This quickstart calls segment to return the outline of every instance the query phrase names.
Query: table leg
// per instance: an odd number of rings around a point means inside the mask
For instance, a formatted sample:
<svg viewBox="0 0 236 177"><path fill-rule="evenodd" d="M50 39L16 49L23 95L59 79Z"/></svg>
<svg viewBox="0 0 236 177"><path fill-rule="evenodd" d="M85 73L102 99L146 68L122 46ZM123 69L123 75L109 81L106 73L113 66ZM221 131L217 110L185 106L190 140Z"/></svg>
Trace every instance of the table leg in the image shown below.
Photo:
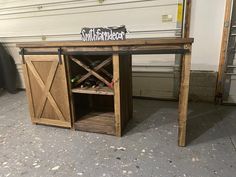
<svg viewBox="0 0 236 177"><path fill-rule="evenodd" d="M115 120L115 128L116 136L121 137L122 133L121 130L122 130L121 113L121 108L122 110L120 103L121 105L121 101L120 84L120 58L118 54L113 54L113 73L114 91L114 102Z"/></svg>
<svg viewBox="0 0 236 177"><path fill-rule="evenodd" d="M178 122L179 126L178 135L178 145L182 147L184 147L186 144L186 128L187 120L188 104L189 86L190 76L191 62L191 46L187 46L190 51L190 52L186 53L182 58L181 80L180 90L179 101L179 118Z"/></svg>

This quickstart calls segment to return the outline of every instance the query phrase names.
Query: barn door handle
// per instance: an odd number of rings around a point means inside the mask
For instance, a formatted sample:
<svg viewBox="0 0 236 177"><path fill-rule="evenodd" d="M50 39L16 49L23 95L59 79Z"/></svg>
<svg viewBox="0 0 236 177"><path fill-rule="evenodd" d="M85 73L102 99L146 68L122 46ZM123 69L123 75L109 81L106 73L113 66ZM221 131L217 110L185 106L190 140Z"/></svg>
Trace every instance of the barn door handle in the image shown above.
<svg viewBox="0 0 236 177"><path fill-rule="evenodd" d="M58 51L59 64L62 64L62 48L59 48Z"/></svg>

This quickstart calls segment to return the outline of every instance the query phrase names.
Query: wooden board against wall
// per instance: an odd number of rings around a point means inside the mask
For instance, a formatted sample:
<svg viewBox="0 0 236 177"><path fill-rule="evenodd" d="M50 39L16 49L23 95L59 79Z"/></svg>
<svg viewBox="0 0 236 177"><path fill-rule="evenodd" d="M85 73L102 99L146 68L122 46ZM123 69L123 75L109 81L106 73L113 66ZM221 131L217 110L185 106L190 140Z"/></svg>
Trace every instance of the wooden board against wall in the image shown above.
<svg viewBox="0 0 236 177"><path fill-rule="evenodd" d="M224 77L224 73L226 65L227 47L229 38L230 30L231 11L232 9L232 0L226 0L226 5L225 12L224 23L222 39L221 45L220 58L218 72L218 78L216 92L216 99L217 103L218 101L220 102L222 98L223 92L223 88L224 82L223 84Z"/></svg>

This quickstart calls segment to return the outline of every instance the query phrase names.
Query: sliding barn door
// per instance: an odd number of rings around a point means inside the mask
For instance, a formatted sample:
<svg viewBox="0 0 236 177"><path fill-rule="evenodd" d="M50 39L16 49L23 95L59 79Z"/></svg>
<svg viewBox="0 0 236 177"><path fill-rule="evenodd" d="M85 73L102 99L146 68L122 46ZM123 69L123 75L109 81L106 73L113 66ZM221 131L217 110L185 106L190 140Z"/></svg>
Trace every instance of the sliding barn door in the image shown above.
<svg viewBox="0 0 236 177"><path fill-rule="evenodd" d="M69 100L67 82L66 75L64 57L60 63L57 55L26 55L24 61L24 75L26 86L26 88L29 105L31 117L33 123L51 125L65 127L71 127L71 120Z"/></svg>

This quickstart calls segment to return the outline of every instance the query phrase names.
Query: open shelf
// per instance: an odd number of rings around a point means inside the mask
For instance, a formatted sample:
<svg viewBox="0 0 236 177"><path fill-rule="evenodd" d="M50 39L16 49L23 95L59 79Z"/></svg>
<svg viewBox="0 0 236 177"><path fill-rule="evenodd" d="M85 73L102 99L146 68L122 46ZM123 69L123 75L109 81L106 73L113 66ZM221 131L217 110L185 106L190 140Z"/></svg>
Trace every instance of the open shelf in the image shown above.
<svg viewBox="0 0 236 177"><path fill-rule="evenodd" d="M74 123L75 129L76 129L89 132L93 132L102 133L106 134L115 135L115 119L114 112L90 112L84 116L80 117L81 118Z"/></svg>
<svg viewBox="0 0 236 177"><path fill-rule="evenodd" d="M74 93L79 93L88 94L103 95L114 95L114 91L110 88L106 87L98 88L90 88L84 87L86 88L73 88L72 91Z"/></svg>
<svg viewBox="0 0 236 177"><path fill-rule="evenodd" d="M114 95L108 95L107 92L105 94L101 92L99 94L91 88L87 89L80 88L78 89L73 89L74 111L74 118L75 116L74 124L74 128L77 130L91 132L102 133L111 135L115 135L115 123L114 102ZM109 94L113 94L113 91L109 88L105 88L110 90ZM85 93L78 93L80 92L87 92Z"/></svg>

